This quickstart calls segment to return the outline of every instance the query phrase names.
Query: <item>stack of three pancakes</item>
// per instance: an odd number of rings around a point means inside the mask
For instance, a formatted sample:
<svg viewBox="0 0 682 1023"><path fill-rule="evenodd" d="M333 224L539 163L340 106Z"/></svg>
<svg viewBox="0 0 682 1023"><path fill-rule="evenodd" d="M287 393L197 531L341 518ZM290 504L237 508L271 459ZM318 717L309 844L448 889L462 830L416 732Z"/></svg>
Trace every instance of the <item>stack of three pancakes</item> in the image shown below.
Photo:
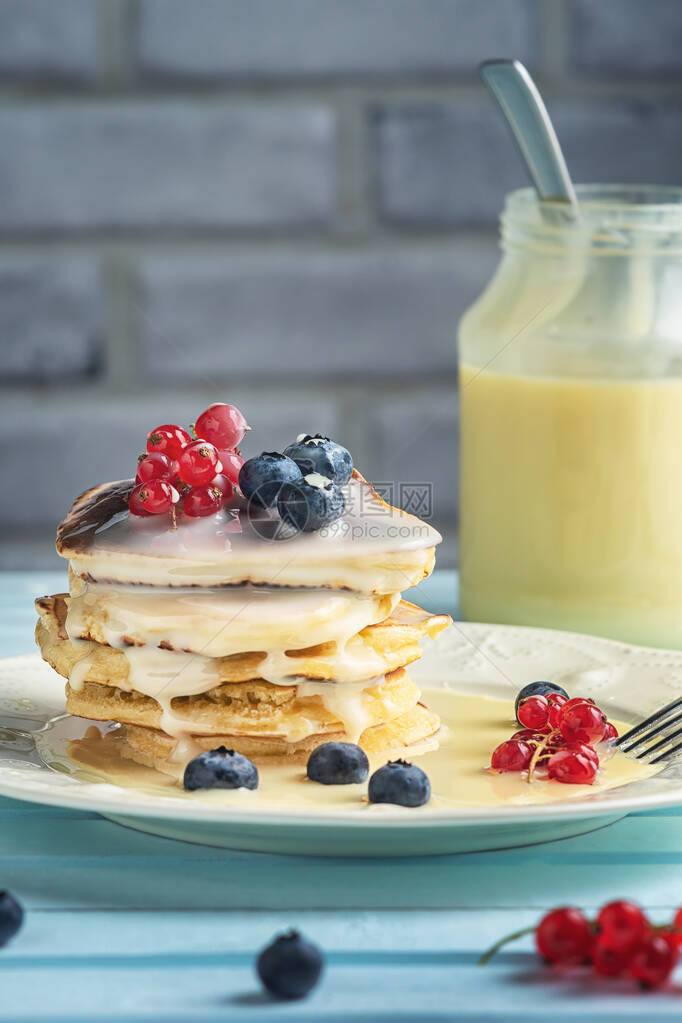
<svg viewBox="0 0 682 1023"><path fill-rule="evenodd" d="M104 484L79 497L58 530L57 551L70 562L70 592L38 599L37 639L45 660L67 679L67 711L83 718L120 723L125 733L124 752L139 762L174 772L199 751L225 745L254 759L304 757L319 744L330 739L357 742L371 754L413 745L437 733L439 718L420 702L420 692L404 668L421 655L420 639L437 635L451 620L445 615L432 615L401 599L400 590L421 581L432 570L439 534L424 522L384 503L357 472L346 487L346 513L323 533L288 535L274 511L249 510L239 498L216 516L169 525L129 515L126 502L133 481Z"/></svg>

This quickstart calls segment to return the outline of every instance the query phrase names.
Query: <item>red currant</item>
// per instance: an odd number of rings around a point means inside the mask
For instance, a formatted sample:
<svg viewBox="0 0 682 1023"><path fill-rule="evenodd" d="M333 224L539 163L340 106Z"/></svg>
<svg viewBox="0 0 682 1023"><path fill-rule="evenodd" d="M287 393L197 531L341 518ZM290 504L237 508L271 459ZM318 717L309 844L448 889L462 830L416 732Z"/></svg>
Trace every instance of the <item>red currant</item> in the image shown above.
<svg viewBox="0 0 682 1023"><path fill-rule="evenodd" d="M217 474L211 482L210 486L220 491L223 503L227 503L232 498L234 489L232 483L225 474Z"/></svg>
<svg viewBox="0 0 682 1023"><path fill-rule="evenodd" d="M185 496L183 502L183 509L186 515L192 517L202 517L214 514L221 509L223 499L221 491L212 485L203 485L192 488Z"/></svg>
<svg viewBox="0 0 682 1023"><path fill-rule="evenodd" d="M569 699L562 694L547 693L547 698L549 705L549 724L554 729L558 728L561 710Z"/></svg>
<svg viewBox="0 0 682 1023"><path fill-rule="evenodd" d="M132 490L129 500L129 508L131 513L140 516L161 514L169 511L173 503L174 493L172 486L166 481L160 480L152 480L140 484Z"/></svg>
<svg viewBox="0 0 682 1023"><path fill-rule="evenodd" d="M602 739L603 742L610 742L618 738L618 731L614 725L611 722L607 721L605 725L604 733Z"/></svg>
<svg viewBox="0 0 682 1023"><path fill-rule="evenodd" d="M191 442L191 436L186 430L176 424L164 424L151 431L147 436L147 452L159 452L166 455L172 459L178 459L180 453L185 446Z"/></svg>
<svg viewBox="0 0 682 1023"><path fill-rule="evenodd" d="M140 482L147 482L153 479L160 479L172 483L177 473L177 463L166 455L159 452L147 452L139 457L137 471L137 480Z"/></svg>
<svg viewBox="0 0 682 1023"><path fill-rule="evenodd" d="M589 922L579 909L571 907L562 907L551 911L542 918L536 930L535 938L538 951L545 960L555 963L572 964L584 962L590 954L593 941L593 937Z"/></svg>
<svg viewBox="0 0 682 1023"><path fill-rule="evenodd" d="M598 763L584 753L581 748L575 748L567 747L552 755L549 760L547 766L549 778L566 784L593 784L598 768Z"/></svg>
<svg viewBox="0 0 682 1023"><path fill-rule="evenodd" d="M597 918L597 923L601 932L600 941L605 945L612 949L621 951L633 948L644 936L649 926L646 915L638 905L626 900L618 900L607 904L601 908Z"/></svg>
<svg viewBox="0 0 682 1023"><path fill-rule="evenodd" d="M545 696L530 696L520 704L517 713L517 717L520 724L527 728L534 730L541 730L547 727L549 712L549 703Z"/></svg>
<svg viewBox="0 0 682 1023"><path fill-rule="evenodd" d="M219 455L220 461L223 467L223 473L234 486L238 486L239 476L239 472L245 460L237 452L219 448Z"/></svg>
<svg viewBox="0 0 682 1023"><path fill-rule="evenodd" d="M512 740L520 740L537 745L546 739L546 734L529 729L521 729L514 733L511 737Z"/></svg>
<svg viewBox="0 0 682 1023"><path fill-rule="evenodd" d="M650 989L662 986L666 982L673 970L679 957L679 950L663 935L652 932L647 934L637 946L632 954L628 967L629 974L640 983L642 987Z"/></svg>
<svg viewBox="0 0 682 1023"><path fill-rule="evenodd" d="M604 942L603 938L599 936L592 949L591 958L593 967L596 973L602 976L618 976L623 974L627 969L631 953L630 950L622 950L613 948Z"/></svg>
<svg viewBox="0 0 682 1023"><path fill-rule="evenodd" d="M580 704L587 703L594 705L594 701L588 698L582 697L575 697L570 699L564 704L564 708L569 708Z"/></svg>
<svg viewBox="0 0 682 1023"><path fill-rule="evenodd" d="M682 908L679 908L677 911L673 921L673 926L676 931L670 934L673 941L678 947L682 947Z"/></svg>
<svg viewBox="0 0 682 1023"><path fill-rule="evenodd" d="M562 709L560 713L559 727L565 739L571 743L586 743L590 744L601 740L604 734L606 721L601 711L592 703L586 701L575 703L571 700Z"/></svg>
<svg viewBox="0 0 682 1023"><path fill-rule="evenodd" d="M498 746L493 752L491 759L491 768L498 773L520 772L528 768L533 754L533 747L526 742L515 740L507 740Z"/></svg>
<svg viewBox="0 0 682 1023"><path fill-rule="evenodd" d="M546 761L556 753L567 748L565 741L559 734L556 734L546 741L540 757L540 761ZM547 740L547 735L545 734L542 738Z"/></svg>
<svg viewBox="0 0 682 1023"><path fill-rule="evenodd" d="M219 471L220 462L217 450L214 445L204 440L197 440L187 445L180 454L178 461L178 470L180 478L191 486L198 486L209 484Z"/></svg>
<svg viewBox="0 0 682 1023"><path fill-rule="evenodd" d="M232 405L221 403L216 403L209 406L198 418L195 425L195 431L198 438L204 439L210 442L220 449L232 449L236 448L249 428L245 418L239 409Z"/></svg>

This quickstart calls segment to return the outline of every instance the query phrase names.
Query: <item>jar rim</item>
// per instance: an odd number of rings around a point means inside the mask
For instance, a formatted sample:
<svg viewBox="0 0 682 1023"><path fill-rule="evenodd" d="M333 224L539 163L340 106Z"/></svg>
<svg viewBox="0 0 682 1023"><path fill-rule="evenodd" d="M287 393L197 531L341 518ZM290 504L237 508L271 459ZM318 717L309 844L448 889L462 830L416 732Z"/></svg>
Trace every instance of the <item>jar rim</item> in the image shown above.
<svg viewBox="0 0 682 1023"><path fill-rule="evenodd" d="M505 238L510 241L512 234L518 242L525 237L528 242L547 245L568 243L598 247L605 251L620 251L644 243L656 248L661 247L678 250L682 245L682 187L664 185L605 184L577 184L575 188L579 209L579 217L573 217L566 202L559 200L540 200L534 187L526 187L508 193L501 219Z"/></svg>

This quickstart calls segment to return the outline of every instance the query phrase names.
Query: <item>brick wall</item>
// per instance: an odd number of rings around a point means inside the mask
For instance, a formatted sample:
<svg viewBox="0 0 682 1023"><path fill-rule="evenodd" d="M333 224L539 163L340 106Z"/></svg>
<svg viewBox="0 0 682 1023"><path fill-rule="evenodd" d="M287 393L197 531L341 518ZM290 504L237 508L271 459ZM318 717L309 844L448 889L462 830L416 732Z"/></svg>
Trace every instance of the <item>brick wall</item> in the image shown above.
<svg viewBox="0 0 682 1023"><path fill-rule="evenodd" d="M166 419L190 420L209 400L235 400L261 432L249 441L250 454L305 429L329 431L350 447L363 471L379 480L434 481L435 517L451 538L440 563L455 559L457 416L454 338L458 317L489 277L496 260L496 220L505 191L526 182L516 151L476 75L476 62L487 56L520 56L534 72L548 101L576 180L679 182L682 151L682 12L676 0L235 0L0 0L0 474L0 566L53 565L52 529L75 493L100 478L128 475L147 428Z"/></svg>

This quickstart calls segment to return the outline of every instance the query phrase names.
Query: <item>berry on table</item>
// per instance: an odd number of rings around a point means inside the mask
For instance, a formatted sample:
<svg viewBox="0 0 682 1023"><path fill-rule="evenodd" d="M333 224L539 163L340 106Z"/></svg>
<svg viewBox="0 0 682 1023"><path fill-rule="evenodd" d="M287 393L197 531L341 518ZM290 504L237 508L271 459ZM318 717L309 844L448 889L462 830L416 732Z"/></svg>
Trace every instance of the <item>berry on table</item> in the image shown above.
<svg viewBox="0 0 682 1023"><path fill-rule="evenodd" d="M210 485L192 487L183 498L182 506L185 515L196 518L215 514L222 506L224 498L222 493L218 486Z"/></svg>
<svg viewBox="0 0 682 1023"><path fill-rule="evenodd" d="M535 730L542 730L548 725L550 706L546 697L542 695L536 695L529 697L519 704L517 712L517 718L520 724L527 728Z"/></svg>
<svg viewBox="0 0 682 1023"><path fill-rule="evenodd" d="M313 750L307 762L307 777L311 780L325 785L352 784L363 782L367 778L369 771L369 762L365 751L359 746L353 743L335 742L330 741L322 744Z"/></svg>
<svg viewBox="0 0 682 1023"><path fill-rule="evenodd" d="M132 490L129 499L129 509L132 514L140 516L158 515L169 511L177 497L177 493L170 483L162 480L154 479L146 483L141 483Z"/></svg>
<svg viewBox="0 0 682 1023"><path fill-rule="evenodd" d="M319 948L304 938L299 932L292 930L277 937L259 953L256 966L258 975L265 988L275 999L292 1000L304 998L317 984L322 973L324 965L324 958Z"/></svg>
<svg viewBox="0 0 682 1023"><path fill-rule="evenodd" d="M638 981L643 989L659 988L668 980L680 957L679 936L674 932L682 923L682 908L677 911L673 923L668 926L653 926L639 906L627 900L615 900L602 907L596 920L590 922L579 909L572 907L560 907L549 912L540 921L536 928L524 928L497 941L479 960L480 965L487 963L500 948L534 930L537 951L548 963L573 966L583 963L591 965L596 974L607 977L627 975Z"/></svg>
<svg viewBox="0 0 682 1023"><path fill-rule="evenodd" d="M606 946L612 949L621 950L631 949L635 945L643 938L649 927L648 919L642 909L634 903L627 900L617 900L607 904L601 908L597 918L597 923L600 933L600 941Z"/></svg>
<svg viewBox="0 0 682 1023"><path fill-rule="evenodd" d="M7 942L13 938L20 929L23 923L24 913L23 908L17 899L15 899L8 891L0 891L0 946L4 946Z"/></svg>
<svg viewBox="0 0 682 1023"><path fill-rule="evenodd" d="M512 739L504 742L495 749L491 757L491 767L493 771L500 773L520 772L526 770L530 765L536 743L532 745L529 742L517 739Z"/></svg>
<svg viewBox="0 0 682 1023"><path fill-rule="evenodd" d="M566 964L574 964L583 962L589 957L593 940L593 934L588 920L579 909L572 907L560 907L549 912L542 918L535 932L536 945L539 953L547 962Z"/></svg>
<svg viewBox="0 0 682 1023"><path fill-rule="evenodd" d="M182 450L192 439L189 433L183 428L174 424L164 424L149 432L147 436L147 452L159 452L166 455L172 459L177 460Z"/></svg>
<svg viewBox="0 0 682 1023"><path fill-rule="evenodd" d="M673 970L679 958L679 950L667 937L659 933L649 932L635 948L628 963L628 973L646 989L653 989L661 986L666 982Z"/></svg>
<svg viewBox="0 0 682 1023"><path fill-rule="evenodd" d="M319 434L312 435L302 434L297 438L296 442L286 447L284 453L295 461L304 475L316 473L329 479L340 486L348 482L352 474L353 468L353 460L347 449L326 437Z"/></svg>
<svg viewBox="0 0 682 1023"><path fill-rule="evenodd" d="M278 510L282 519L299 531L309 532L318 530L341 517L345 509L345 500L342 490L331 479L312 473L300 479L283 485L277 499Z"/></svg>
<svg viewBox="0 0 682 1023"><path fill-rule="evenodd" d="M259 777L256 765L249 759L233 750L228 750L224 745L215 749L201 753L187 764L184 774L183 782L185 790L190 791L215 788L226 789L244 788L253 790L258 787Z"/></svg>
<svg viewBox="0 0 682 1023"><path fill-rule="evenodd" d="M582 746L569 746L553 754L548 760L547 769L549 779L568 784L593 784L598 770L598 761L586 753Z"/></svg>
<svg viewBox="0 0 682 1023"><path fill-rule="evenodd" d="M559 719L559 729L568 743L593 743L602 740L607 720L596 705L590 701L571 700L561 709Z"/></svg>
<svg viewBox="0 0 682 1023"><path fill-rule="evenodd" d="M198 440L190 443L182 451L178 459L178 473L182 481L192 486L199 486L207 484L222 470L217 450L213 444L203 440Z"/></svg>
<svg viewBox="0 0 682 1023"><path fill-rule="evenodd" d="M371 803L389 803L409 807L421 806L429 800L431 793L430 783L427 775L418 767L399 759L387 763L374 772L370 779L368 790L368 798Z"/></svg>
<svg viewBox="0 0 682 1023"><path fill-rule="evenodd" d="M618 949L610 947L600 936L595 942L591 952L591 960L593 968L598 975L614 977L622 975L627 969L631 953L629 949Z"/></svg>
<svg viewBox="0 0 682 1023"><path fill-rule="evenodd" d="M678 947L682 947L682 908L679 908L677 911L673 921L673 926L674 930L671 935L673 941Z"/></svg>
<svg viewBox="0 0 682 1023"><path fill-rule="evenodd" d="M197 438L207 440L219 449L233 449L237 447L250 427L240 410L231 404L221 403L213 403L198 418L195 424L195 431Z"/></svg>
<svg viewBox="0 0 682 1023"><path fill-rule="evenodd" d="M137 470L137 481L142 482L148 482L155 478L172 483L177 474L177 462L161 452L147 452L139 456Z"/></svg>
<svg viewBox="0 0 682 1023"><path fill-rule="evenodd" d="M249 500L262 507L270 507L276 502L282 486L301 478L301 471L293 460L278 452L264 452L259 455L251 458L244 462L239 473L239 486L244 496Z"/></svg>
<svg viewBox="0 0 682 1023"><path fill-rule="evenodd" d="M515 713L517 716L520 703L532 696L540 695L547 696L551 693L557 693L563 696L568 700L568 695L562 687L554 683L546 681L536 681L528 684L521 689L516 697L515 706Z"/></svg>

